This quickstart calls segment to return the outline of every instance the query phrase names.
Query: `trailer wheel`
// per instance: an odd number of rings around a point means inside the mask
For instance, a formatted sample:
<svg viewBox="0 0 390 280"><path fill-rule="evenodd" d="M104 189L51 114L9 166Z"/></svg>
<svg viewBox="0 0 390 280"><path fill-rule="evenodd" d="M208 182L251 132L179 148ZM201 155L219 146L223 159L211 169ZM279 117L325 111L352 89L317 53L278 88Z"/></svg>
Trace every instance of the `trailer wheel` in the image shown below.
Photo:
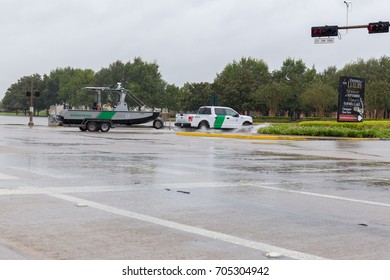
<svg viewBox="0 0 390 280"><path fill-rule="evenodd" d="M80 131L85 132L87 129L84 127L81 126L79 127Z"/></svg>
<svg viewBox="0 0 390 280"><path fill-rule="evenodd" d="M111 126L110 123L106 122L105 122L101 124L100 129L102 132L107 132L109 131Z"/></svg>
<svg viewBox="0 0 390 280"><path fill-rule="evenodd" d="M156 119L155 121L154 119L153 126L155 129L159 129L163 128L164 124L162 120L158 119Z"/></svg>
<svg viewBox="0 0 390 280"><path fill-rule="evenodd" d="M98 127L97 123L92 121L90 122L88 122L86 126L87 130L90 132L94 132L98 131L99 128Z"/></svg>

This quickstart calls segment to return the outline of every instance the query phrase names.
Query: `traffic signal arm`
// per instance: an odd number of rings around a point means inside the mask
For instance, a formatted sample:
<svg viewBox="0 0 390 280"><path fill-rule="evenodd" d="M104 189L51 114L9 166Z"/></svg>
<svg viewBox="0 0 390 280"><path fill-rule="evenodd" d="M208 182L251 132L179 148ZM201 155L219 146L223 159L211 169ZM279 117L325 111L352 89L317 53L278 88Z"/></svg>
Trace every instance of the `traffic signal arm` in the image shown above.
<svg viewBox="0 0 390 280"><path fill-rule="evenodd" d="M344 26L326 26L328 25L323 26L311 27L311 37L325 37L338 36L338 30L347 29L345 30L352 29L367 28L369 34L382 33L388 33L389 31L389 25L390 27L389 21L384 22L380 21L378 22L370 23L367 25Z"/></svg>

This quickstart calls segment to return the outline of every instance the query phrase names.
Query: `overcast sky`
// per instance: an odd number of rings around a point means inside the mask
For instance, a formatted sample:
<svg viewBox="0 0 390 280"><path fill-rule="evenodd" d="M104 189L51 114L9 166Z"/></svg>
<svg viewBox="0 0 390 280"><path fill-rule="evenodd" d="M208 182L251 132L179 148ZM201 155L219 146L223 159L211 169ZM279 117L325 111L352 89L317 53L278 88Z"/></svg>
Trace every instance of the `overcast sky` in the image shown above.
<svg viewBox="0 0 390 280"><path fill-rule="evenodd" d="M165 81L180 86L186 82L212 82L217 74L229 63L242 57L251 57L264 60L272 71L281 67L283 61L289 57L303 60L308 67L315 66L317 70L321 71L329 66L341 67L360 58L378 58L384 55L390 56L390 33L370 34L364 29L350 30L347 35L343 30L341 40L335 38L335 44L316 45L310 33L311 26L326 25L346 26L347 5L341 0L164 0L0 0L1 13L0 24L1 43L0 48L0 100L11 84L16 83L20 77L35 74L49 74L51 70L69 66L75 68L99 70L118 60L126 62L139 56L144 60L157 63ZM352 0L352 9L349 13L349 25L359 25L371 22L390 20L390 0Z"/></svg>

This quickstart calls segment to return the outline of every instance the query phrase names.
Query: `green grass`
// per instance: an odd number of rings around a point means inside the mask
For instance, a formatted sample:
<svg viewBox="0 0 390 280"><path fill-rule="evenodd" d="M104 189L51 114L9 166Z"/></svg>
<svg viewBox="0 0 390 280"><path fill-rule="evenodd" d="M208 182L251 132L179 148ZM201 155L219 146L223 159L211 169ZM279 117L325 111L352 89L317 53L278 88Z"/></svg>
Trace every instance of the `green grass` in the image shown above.
<svg viewBox="0 0 390 280"><path fill-rule="evenodd" d="M16 112L0 112L0 116L23 116L21 117L29 116L29 114L24 114L24 112L19 112L17 115ZM40 111L38 115L34 115L34 117L36 116L43 117L47 117L47 114L45 110L44 111Z"/></svg>
<svg viewBox="0 0 390 280"><path fill-rule="evenodd" d="M17 114L13 112L0 112L0 116L24 116L24 113L19 113L19 115L15 115Z"/></svg>
<svg viewBox="0 0 390 280"><path fill-rule="evenodd" d="M360 123L328 121L304 121L299 123L281 124L273 124L268 127L259 129L257 133L264 134L289 135L314 136L348 137L359 138L390 138L390 121L369 121L360 122Z"/></svg>

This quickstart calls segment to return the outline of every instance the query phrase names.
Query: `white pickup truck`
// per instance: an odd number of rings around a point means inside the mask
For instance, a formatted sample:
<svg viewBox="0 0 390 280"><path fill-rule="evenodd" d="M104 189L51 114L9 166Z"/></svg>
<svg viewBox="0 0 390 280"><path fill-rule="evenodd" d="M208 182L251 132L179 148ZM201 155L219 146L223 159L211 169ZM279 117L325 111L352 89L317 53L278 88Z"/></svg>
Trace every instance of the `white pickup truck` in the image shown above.
<svg viewBox="0 0 390 280"><path fill-rule="evenodd" d="M228 107L204 106L199 108L197 114L176 114L176 119L175 126L186 128L194 128L205 129L209 128L224 129L233 129L240 128L243 126L248 126L253 124L253 120L252 117L238 114L236 111Z"/></svg>

